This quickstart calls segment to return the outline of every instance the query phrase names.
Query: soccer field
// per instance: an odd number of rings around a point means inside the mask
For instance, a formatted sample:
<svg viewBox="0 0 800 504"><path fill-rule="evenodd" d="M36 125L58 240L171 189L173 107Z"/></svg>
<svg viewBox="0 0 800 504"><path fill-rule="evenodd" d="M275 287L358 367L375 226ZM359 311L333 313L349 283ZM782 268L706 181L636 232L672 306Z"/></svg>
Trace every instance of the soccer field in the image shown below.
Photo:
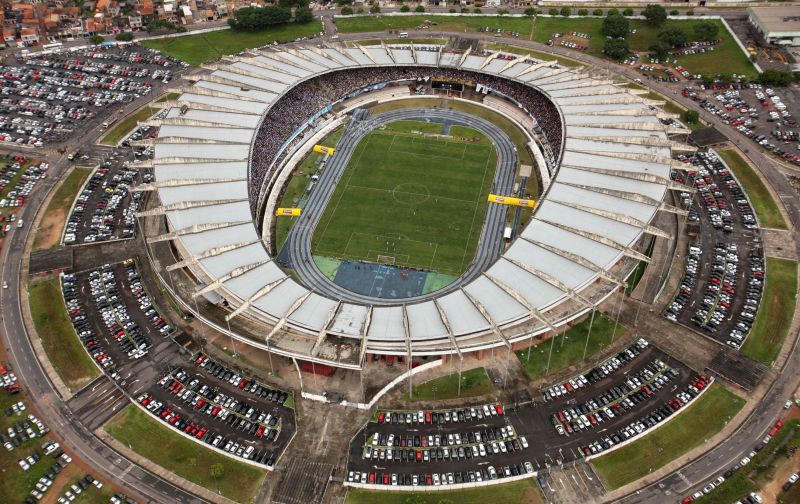
<svg viewBox="0 0 800 504"><path fill-rule="evenodd" d="M359 143L334 192L313 235L312 250L315 255L407 266L459 276L472 261L483 225L487 204L486 199L495 174L497 159L494 147L488 144L463 142L444 138L434 138L390 128L371 132Z"/></svg>

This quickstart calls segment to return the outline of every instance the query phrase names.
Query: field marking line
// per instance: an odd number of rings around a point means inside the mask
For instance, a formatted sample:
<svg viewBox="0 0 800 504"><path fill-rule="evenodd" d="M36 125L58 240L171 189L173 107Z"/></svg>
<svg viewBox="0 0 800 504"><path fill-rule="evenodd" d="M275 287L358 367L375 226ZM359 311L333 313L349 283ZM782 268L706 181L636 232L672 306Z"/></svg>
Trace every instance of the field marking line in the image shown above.
<svg viewBox="0 0 800 504"><path fill-rule="evenodd" d="M325 235L327 234L327 230L332 220L334 220L339 205L349 185L349 181L353 174L357 170L353 169L349 175L334 207L325 225L322 235L320 235L320 240L324 240ZM369 143L371 135L367 134L366 141L364 144L364 148L359 155L355 166L359 163L364 151ZM351 166L352 156L343 169L343 174ZM330 201L325 206L323 213L324 216L330 203ZM313 236L312 234L312 255L313 253ZM341 183L341 179L337 185L337 186ZM334 195L336 191L336 188L334 188ZM363 138L359 143L364 140Z"/></svg>
<svg viewBox="0 0 800 504"><path fill-rule="evenodd" d="M475 220L477 216L479 205L476 205L469 233L468 232L466 245L464 247L462 256L462 260L460 264L459 270L462 271L464 270L464 262L466 258L466 254L470 244L471 240L472 233L474 228ZM487 155L485 166L484 174L481 183L481 191L482 193L485 182L486 176L488 172L489 161L491 160L492 155ZM480 244L480 236L478 240L475 247L477 254L477 249ZM478 196L480 199L480 194Z"/></svg>
<svg viewBox="0 0 800 504"><path fill-rule="evenodd" d="M468 203L473 204L477 204L477 200L470 200L466 199L454 198L433 194L418 193L414 192L406 191L401 191L377 188L368 187L364 186L351 185L348 187L359 189L382 192L414 195L425 196L429 196L429 198L433 198L449 200Z"/></svg>

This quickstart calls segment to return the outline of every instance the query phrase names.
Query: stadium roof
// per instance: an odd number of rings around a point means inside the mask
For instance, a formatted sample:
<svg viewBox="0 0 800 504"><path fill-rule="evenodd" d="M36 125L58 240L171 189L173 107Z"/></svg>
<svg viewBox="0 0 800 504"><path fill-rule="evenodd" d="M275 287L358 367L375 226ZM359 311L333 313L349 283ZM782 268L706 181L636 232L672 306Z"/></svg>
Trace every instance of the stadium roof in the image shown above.
<svg viewBox="0 0 800 504"><path fill-rule="evenodd" d="M262 51L218 65L178 99L160 123L153 164L160 205L139 215L165 215L169 233L159 238L172 240L183 259L167 269L188 267L205 285L198 293L215 291L227 300L232 311L228 318L242 316L270 327L257 343L269 338L271 351L349 367L358 367L365 352L392 353L451 353L510 344L505 329L529 322L528 329L514 333L511 342L564 324L618 288L616 268L624 258L643 258L635 249L645 233L658 234L650 225L670 185L671 143L659 118L664 114L634 92L575 70L530 58L507 59L424 50L410 47L332 47ZM563 115L565 138L561 166L529 225L499 259L472 283L436 299L399 306L365 306L328 299L295 282L276 265L261 240L248 203L247 172L250 145L261 118L280 95L302 80L337 69L395 65L436 65L496 75L537 87L552 99ZM325 347L329 337L361 349L348 359L338 359ZM559 308L569 303L575 306L567 315ZM597 283L605 285L598 296ZM308 338L299 344L297 334Z"/></svg>

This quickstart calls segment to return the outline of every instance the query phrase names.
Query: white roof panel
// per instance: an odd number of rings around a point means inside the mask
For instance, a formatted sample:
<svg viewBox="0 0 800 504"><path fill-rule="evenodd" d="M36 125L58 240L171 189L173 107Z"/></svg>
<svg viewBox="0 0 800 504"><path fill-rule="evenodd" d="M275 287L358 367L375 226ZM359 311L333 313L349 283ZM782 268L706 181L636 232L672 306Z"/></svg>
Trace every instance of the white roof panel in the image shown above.
<svg viewBox="0 0 800 504"><path fill-rule="evenodd" d="M466 295L460 290L455 291L437 299L440 306L445 313L452 330L455 335L477 332L488 329L490 325Z"/></svg>
<svg viewBox="0 0 800 504"><path fill-rule="evenodd" d="M329 329L330 332L343 334L355 337L361 337L368 312L368 308L363 305L358 305L347 303L343 303Z"/></svg>
<svg viewBox="0 0 800 504"><path fill-rule="evenodd" d="M225 178L234 179L245 179L247 176L247 161L236 161L234 162L216 162L184 164L156 164L154 168L156 181L163 181L175 179L180 180Z"/></svg>
<svg viewBox="0 0 800 504"><path fill-rule="evenodd" d="M159 196L163 205L169 205L185 201L209 201L230 200L246 198L247 190L247 181L243 181L202 184L170 187L162 187L159 191Z"/></svg>
<svg viewBox="0 0 800 504"><path fill-rule="evenodd" d="M253 306L277 318L281 318L285 316L295 301L308 292L305 288L301 286L291 279L282 282L268 293L253 302Z"/></svg>
<svg viewBox="0 0 800 504"><path fill-rule="evenodd" d="M329 315L329 312L336 307L337 302L331 299L312 293L292 314L288 319L310 329L318 331L322 329Z"/></svg>
<svg viewBox="0 0 800 504"><path fill-rule="evenodd" d="M205 140L211 140L238 143L244 143L249 144L254 133L254 129L234 128L221 128L197 126L169 125L161 125L159 133L159 138L170 137L189 138Z"/></svg>
<svg viewBox="0 0 800 504"><path fill-rule="evenodd" d="M464 290L480 302L487 311L496 324L500 325L522 317L528 313L527 309L508 294L482 275L477 278L472 282L464 287Z"/></svg>
<svg viewBox="0 0 800 504"><path fill-rule="evenodd" d="M388 340L405 341L405 331L403 321L403 311L401 306L393 306L391 307L377 307L373 308L372 316L369 328L368 336L370 340L377 340L384 341Z"/></svg>
<svg viewBox="0 0 800 504"><path fill-rule="evenodd" d="M248 300L262 288L266 285L286 276L283 272L274 262L271 261L251 269L243 274L230 279L224 282L224 287L242 300Z"/></svg>
<svg viewBox="0 0 800 504"><path fill-rule="evenodd" d="M447 335L447 330L442 321L438 311L433 301L407 305L407 313L409 321L409 331L413 339L427 339L443 337Z"/></svg>

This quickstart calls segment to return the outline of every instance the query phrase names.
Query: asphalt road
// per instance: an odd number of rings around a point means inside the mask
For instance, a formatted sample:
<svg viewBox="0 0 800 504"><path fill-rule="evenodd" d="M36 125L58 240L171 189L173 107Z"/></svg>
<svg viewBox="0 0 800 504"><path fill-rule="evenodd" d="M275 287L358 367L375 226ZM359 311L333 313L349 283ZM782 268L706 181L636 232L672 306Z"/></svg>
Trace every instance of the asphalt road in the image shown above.
<svg viewBox="0 0 800 504"><path fill-rule="evenodd" d="M52 430L64 440L63 444L109 479L120 482L137 497L152 502L175 502L190 503L203 501L144 470L108 447L92 434L59 397L36 357L23 322L19 295L20 283L20 271L23 259L22 252L32 226L27 225L21 229L16 229L7 239L2 256L2 276L10 285L0 293L0 304L4 341L9 358L24 385L27 397L51 426ZM28 223L33 222L35 212L63 174L65 166L62 160L50 169L50 175L28 200L20 215Z"/></svg>
<svg viewBox="0 0 800 504"><path fill-rule="evenodd" d="M517 163L517 155L513 143L503 131L487 121L465 113L441 109L405 109L382 114L376 117L350 124L338 144L336 152L323 171L304 209L304 215L311 217L295 224L288 235L286 246L290 252L292 266L303 283L308 287L327 296L340 300L378 305L402 304L408 302L410 298L392 299L376 298L355 293L337 285L322 273L313 260L311 246L312 236L329 200L357 145L364 137L380 125L399 120L422 120L431 119L444 120L475 129L485 134L492 142L497 152L498 160L492 191L501 194L510 194L513 186ZM499 255L507 208L501 205L489 205L485 217L482 231L474 260L467 269L455 282L436 292L413 298L414 301L440 296L457 288L481 274Z"/></svg>

